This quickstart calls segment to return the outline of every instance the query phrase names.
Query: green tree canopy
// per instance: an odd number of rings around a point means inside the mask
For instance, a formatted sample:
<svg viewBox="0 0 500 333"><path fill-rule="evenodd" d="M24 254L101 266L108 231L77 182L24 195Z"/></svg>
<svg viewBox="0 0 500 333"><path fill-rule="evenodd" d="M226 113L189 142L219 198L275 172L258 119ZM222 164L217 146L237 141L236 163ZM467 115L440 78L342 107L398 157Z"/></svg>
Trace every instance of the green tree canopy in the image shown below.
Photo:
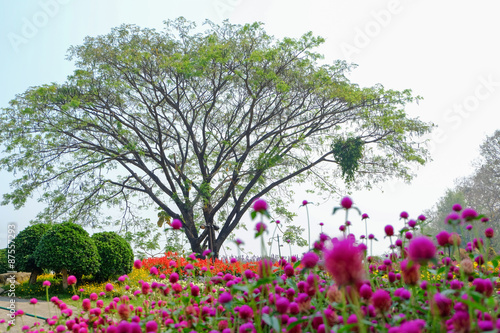
<svg viewBox="0 0 500 333"><path fill-rule="evenodd" d="M324 40L308 32L298 39L276 39L265 32L261 24L233 25L227 22L219 25L209 22L206 32L197 32L195 25L182 19L165 22L165 31L158 31L125 24L106 35L86 38L83 45L70 48L69 59L74 60L77 68L65 83L33 87L18 96L0 113L0 141L5 148L0 167L21 176L12 182L12 192L5 195L3 203L21 207L37 188L44 192L41 200L49 206L39 217L60 220L66 219L84 224L105 220L104 208L118 206L125 212L121 221L126 229L140 221L133 208L155 205L171 217L180 219L192 249L200 254L207 241L215 253L238 225L255 198L267 196L274 206L284 206L294 183L312 183L318 191L335 193L343 176L357 186L368 186L391 177L411 179L411 163L424 164L429 156L421 137L430 131L431 125L406 115L404 107L415 100L410 90L396 91L378 85L363 89L346 78L352 66L342 61L327 65L318 64L321 56L313 51ZM339 150L344 142L350 146L346 155ZM212 225L217 222L220 228L217 237ZM279 190L286 195L270 195ZM209 226L200 231L200 225Z"/></svg>
<svg viewBox="0 0 500 333"><path fill-rule="evenodd" d="M80 226L70 221L54 225L54 226L42 236L33 254L37 266L40 267L63 273L63 284L65 287L67 280L67 275L72 274L80 277L86 274L93 274L98 272L100 267L101 261L96 245L87 232Z"/></svg>
<svg viewBox="0 0 500 333"><path fill-rule="evenodd" d="M121 236L114 232L101 232L97 233L94 233L91 237L96 245L101 261L100 269L94 274L96 280L103 281L116 278L120 275L128 274L132 271L134 256L133 251L129 243Z"/></svg>
<svg viewBox="0 0 500 333"><path fill-rule="evenodd" d="M51 225L45 224L34 224L26 228L19 232L14 241L16 246L16 253L15 270L23 272L31 272L30 283L35 283L38 274L42 273L42 267L38 266L36 263L34 255L35 250L44 234L51 228Z"/></svg>

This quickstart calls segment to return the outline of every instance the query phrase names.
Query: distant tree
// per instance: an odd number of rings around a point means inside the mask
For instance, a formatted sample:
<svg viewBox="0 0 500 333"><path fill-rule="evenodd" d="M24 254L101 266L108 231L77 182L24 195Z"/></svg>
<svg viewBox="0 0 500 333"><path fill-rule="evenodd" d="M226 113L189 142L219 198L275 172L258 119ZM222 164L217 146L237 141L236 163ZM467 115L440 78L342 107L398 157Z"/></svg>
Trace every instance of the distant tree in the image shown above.
<svg viewBox="0 0 500 333"><path fill-rule="evenodd" d="M451 211L453 204L458 203L464 207L472 207L490 220L485 223L473 223L473 232L465 232L465 224L460 225L458 231L462 234L463 244L470 241L477 236L484 238L484 232L486 228L491 227L496 231L495 235L491 241L491 245L496 251L500 250L500 177L500 130L498 130L492 135L487 137L480 147L480 158L474 162L475 170L471 175L460 178L456 180L456 186L452 189L448 189L446 193L439 201L436 206L426 212L431 222L429 226L432 235L444 229L450 231L454 230L451 226L444 223L446 217Z"/></svg>
<svg viewBox="0 0 500 333"><path fill-rule="evenodd" d="M129 243L121 236L114 232L101 232L97 233L94 233L91 237L97 248L101 261L100 269L94 274L95 279L99 281L105 281L116 278L121 275L127 274L132 271L134 256L133 251Z"/></svg>
<svg viewBox="0 0 500 333"><path fill-rule="evenodd" d="M44 234L37 246L33 255L37 266L62 273L63 288L67 289L67 279L69 273L80 278L85 274L94 274L98 272L100 267L101 261L96 245L87 232L80 226L71 222L66 222L54 225L51 229Z"/></svg>
<svg viewBox="0 0 500 333"><path fill-rule="evenodd" d="M42 273L42 267L38 266L36 263L34 255L35 250L44 234L51 228L51 225L45 224L35 224L30 226L29 226L19 232L14 241L16 246L16 250L15 257L16 257L15 266L16 270L22 272L31 272L29 283L33 284L36 283L37 276Z"/></svg>
<svg viewBox="0 0 500 333"><path fill-rule="evenodd" d="M406 104L418 100L409 90L397 91L385 89L379 85L364 89L350 82L346 76L353 66L339 60L330 66L317 64L322 56L312 50L325 40L307 33L298 39L285 38L278 40L267 34L260 24L234 25L226 22L221 25L208 22L209 28L205 33L196 33L194 24L182 19L167 21L163 32L124 25L103 36L87 37L83 45L71 48L69 58L76 60L76 71L63 83L32 87L12 101L0 114L0 142L5 149L0 167L20 175L11 185L13 190L4 196L3 204L11 204L20 209L37 188L45 192L41 199L48 207L37 218L76 221L82 225L108 222L102 208L118 206L124 213L120 222L125 231L144 223L135 208L158 207L171 217L182 220L183 229L193 251L200 253L207 244L216 255L224 242L238 225L256 197L266 197L274 207L284 207L293 194L293 184L309 182L317 190L326 194L338 191L342 179L355 186L370 187L375 183L395 176L408 181L412 178L410 165L426 163L428 153L420 137L430 131L431 125L407 116L404 110ZM214 225L219 227L217 238Z"/></svg>

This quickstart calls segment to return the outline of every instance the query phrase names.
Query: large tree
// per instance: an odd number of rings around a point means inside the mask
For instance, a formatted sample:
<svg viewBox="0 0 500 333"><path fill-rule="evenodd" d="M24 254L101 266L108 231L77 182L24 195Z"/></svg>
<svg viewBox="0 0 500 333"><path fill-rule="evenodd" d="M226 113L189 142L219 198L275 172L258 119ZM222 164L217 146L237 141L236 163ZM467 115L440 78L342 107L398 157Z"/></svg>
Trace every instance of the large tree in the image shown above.
<svg viewBox="0 0 500 333"><path fill-rule="evenodd" d="M205 242L217 253L223 243L237 226L255 198L264 196L275 201L275 207L283 207L292 184L309 182L318 190L335 192L339 179L361 186L369 186L388 177L411 179L411 163L425 164L428 154L420 138L430 131L431 125L405 115L404 106L415 100L410 91L385 90L381 85L362 89L346 77L352 66L342 61L329 65L319 65L321 56L313 51L324 40L309 33L298 39L276 39L265 32L261 24L233 25L227 22L220 25L207 22L209 30L198 33L195 24L182 19L166 22L163 32L124 25L103 36L87 37L83 45L70 48L69 59L76 60L76 69L66 82L33 87L16 97L1 113L0 142L6 147L0 166L21 176L12 182L12 192L5 195L3 203L21 207L37 188L43 191L41 199L49 206L38 218L77 221L83 225L103 220L102 208L120 206L124 212L122 223L134 223L132 208L143 205L161 208L161 218L178 218L193 250L200 253ZM217 236L213 226L218 220L220 229Z"/></svg>

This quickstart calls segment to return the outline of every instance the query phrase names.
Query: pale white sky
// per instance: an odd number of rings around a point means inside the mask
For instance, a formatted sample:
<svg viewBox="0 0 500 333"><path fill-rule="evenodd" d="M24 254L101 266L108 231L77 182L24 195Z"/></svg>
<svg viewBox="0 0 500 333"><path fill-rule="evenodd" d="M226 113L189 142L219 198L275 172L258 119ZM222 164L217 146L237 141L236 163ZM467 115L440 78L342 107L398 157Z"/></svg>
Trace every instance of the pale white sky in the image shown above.
<svg viewBox="0 0 500 333"><path fill-rule="evenodd" d="M360 66L351 75L352 81L366 87L379 82L388 88L401 90L408 88L425 99L418 104L407 107L408 115L437 124L434 134L429 136L433 161L415 171L417 176L410 185L395 181L382 184L379 189L352 193L355 204L370 215L369 231L380 239L376 252L383 252L388 242L383 240L383 227L388 223L400 228L399 213L406 209L414 219L425 209L432 207L457 178L472 173L471 162L478 157L478 149L481 141L500 127L500 47L498 43L500 2L496 0L486 0L478 2L443 0L439 1L381 0L360 1L346 0L303 1L241 0L155 1L40 0L12 1L0 0L0 72L2 83L0 94L0 106L6 106L9 100L30 86L53 82L62 82L72 72L73 64L64 59L69 46L81 44L85 36L109 33L111 28L128 22L144 27L161 29L163 20L183 16L200 24L207 18L217 23L227 18L233 23L263 22L267 32L278 37L297 37L308 31L327 39L319 50L328 62L338 59L346 59ZM21 231L36 214L36 202L34 201L16 212L11 206L0 206L1 223L0 247L5 247L7 242L7 222L17 222ZM335 200L310 208L313 235L319 232L319 222L325 222L325 231L332 235L338 235L338 227L343 220L341 216L331 216L332 209L339 201ZM11 175L0 171L0 195L8 192ZM299 215L293 223L306 225L305 209L296 209ZM295 207L299 206L303 199L320 203L316 198L298 193ZM353 219L355 233L364 233L364 225ZM237 236L252 244L252 238L243 233ZM286 246L283 253L289 254Z"/></svg>

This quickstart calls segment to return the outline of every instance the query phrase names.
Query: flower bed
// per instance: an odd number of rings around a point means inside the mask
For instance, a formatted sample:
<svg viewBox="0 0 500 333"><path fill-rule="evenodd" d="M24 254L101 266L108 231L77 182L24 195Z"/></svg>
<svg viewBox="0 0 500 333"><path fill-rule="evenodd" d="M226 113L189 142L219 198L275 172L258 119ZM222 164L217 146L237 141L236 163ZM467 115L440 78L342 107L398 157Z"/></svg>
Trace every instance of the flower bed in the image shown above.
<svg viewBox="0 0 500 333"><path fill-rule="evenodd" d="M452 234L445 239L442 235L434 240L420 233L419 225L426 219L410 220L405 215L405 228L398 233L391 227L385 228L392 245L387 254L378 261L366 256L369 237L362 238L349 235L339 239L322 234L312 250L302 256L301 261L288 260L247 262L200 259L193 257L183 258L169 252L163 257L137 261L135 272L143 272L145 278L133 281L125 275L113 284L107 283L100 286L87 298L85 294L78 295L78 289L91 289L80 285L74 289L81 306L81 312L68 314L64 303L55 297L51 300L61 308L61 314L47 320L45 331L62 332L219 332L223 333L250 332L480 332L497 331L500 326L497 288L498 270L498 257L486 263L489 233L483 241L477 234L476 241L466 245L461 259L459 236ZM481 216L465 209L456 223L481 223ZM258 223L256 230L256 237L264 237L265 225ZM346 210L352 209L352 203L344 199L340 208ZM26 331L41 331L34 328L26 328Z"/></svg>

